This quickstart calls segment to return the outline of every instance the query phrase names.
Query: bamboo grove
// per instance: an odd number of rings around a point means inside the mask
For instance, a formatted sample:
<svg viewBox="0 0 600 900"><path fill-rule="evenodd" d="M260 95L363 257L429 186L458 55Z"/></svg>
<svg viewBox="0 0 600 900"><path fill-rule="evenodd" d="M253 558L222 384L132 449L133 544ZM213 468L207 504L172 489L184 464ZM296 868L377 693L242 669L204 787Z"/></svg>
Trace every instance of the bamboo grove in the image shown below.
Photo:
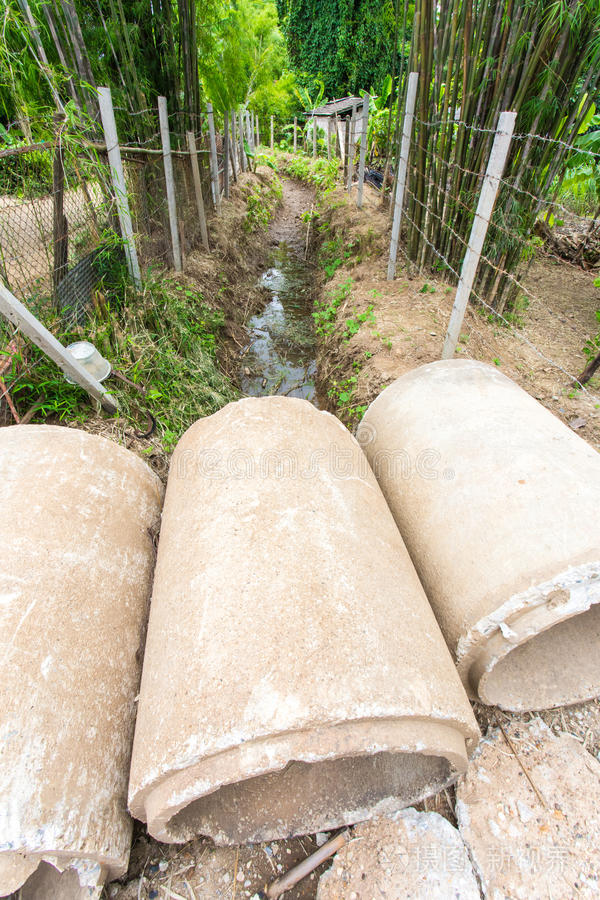
<svg viewBox="0 0 600 900"><path fill-rule="evenodd" d="M528 243L534 224L565 168L565 158L591 108L600 84L600 2L594 0L416 0L408 70L420 72L407 198L408 254L417 265L459 270L500 111L511 110L518 112L515 137L483 254L493 265L482 264L476 290L500 311L516 297L513 274L528 255Z"/></svg>

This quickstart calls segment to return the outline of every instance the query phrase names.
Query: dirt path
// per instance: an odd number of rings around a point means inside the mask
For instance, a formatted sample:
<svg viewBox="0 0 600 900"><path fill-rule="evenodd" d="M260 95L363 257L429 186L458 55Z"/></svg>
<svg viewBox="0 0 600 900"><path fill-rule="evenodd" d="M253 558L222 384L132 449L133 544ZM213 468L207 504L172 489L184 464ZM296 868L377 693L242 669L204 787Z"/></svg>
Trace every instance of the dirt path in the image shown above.
<svg viewBox="0 0 600 900"><path fill-rule="evenodd" d="M281 203L276 212L269 227L269 236L271 245L275 246L284 241L297 252L304 256L307 226L302 218L302 214L310 210L314 200L314 190L300 183L286 178L282 182L283 192Z"/></svg>
<svg viewBox="0 0 600 900"><path fill-rule="evenodd" d="M321 375L329 381L335 368L337 378L359 373L351 404L357 409L371 402L386 385L413 367L440 359L446 329L454 297L454 289L430 274L416 274L408 267L400 268L395 282L386 282L386 264L389 242L387 215L381 210L379 193L365 189L362 215L350 204L340 203L329 216L331 236L341 235L345 244L358 241L358 248L324 289L332 293L347 280L352 279L351 289L338 314L338 322L351 315L356 318L371 309L368 319L348 342L330 339L321 352ZM577 376L587 364L582 347L600 328L595 313L600 307L600 290L593 285L595 274L542 254L533 264L523 281L526 293L515 329L495 323L482 309L470 305L463 324L457 355L481 360L497 366L596 447L600 450L600 378L592 379L585 392L573 388L571 376ZM335 205L340 199L341 191L332 196Z"/></svg>

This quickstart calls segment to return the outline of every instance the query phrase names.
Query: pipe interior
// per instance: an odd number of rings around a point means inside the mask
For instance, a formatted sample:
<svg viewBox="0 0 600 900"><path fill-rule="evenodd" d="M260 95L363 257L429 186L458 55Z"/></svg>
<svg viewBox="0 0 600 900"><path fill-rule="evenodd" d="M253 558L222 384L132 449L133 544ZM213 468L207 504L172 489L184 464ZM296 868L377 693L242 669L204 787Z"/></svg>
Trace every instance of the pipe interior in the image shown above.
<svg viewBox="0 0 600 900"><path fill-rule="evenodd" d="M479 688L486 702L511 710L545 709L591 699L600 693L600 604L594 604L589 610L565 620L535 636L503 657L486 676Z"/></svg>
<svg viewBox="0 0 600 900"><path fill-rule="evenodd" d="M414 753L391 753L381 752L370 756L352 756L312 763L293 761L282 771L259 776L223 787L211 794L192 802L170 820L168 830L175 841L186 840L190 833L211 835L219 843L256 842L315 832L366 819L371 809L380 801L392 798L397 801L396 808L409 805L437 791L452 780L453 768L445 758Z"/></svg>

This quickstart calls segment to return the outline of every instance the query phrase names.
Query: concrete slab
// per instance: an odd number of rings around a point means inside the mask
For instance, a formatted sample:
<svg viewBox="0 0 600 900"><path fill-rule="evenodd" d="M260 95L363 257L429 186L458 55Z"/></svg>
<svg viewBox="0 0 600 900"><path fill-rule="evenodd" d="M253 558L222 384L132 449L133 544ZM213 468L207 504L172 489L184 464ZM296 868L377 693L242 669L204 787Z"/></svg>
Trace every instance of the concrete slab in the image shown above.
<svg viewBox="0 0 600 900"><path fill-rule="evenodd" d="M391 900L447 900L454 897L463 900L480 900L480 891L466 850L458 831L444 818L436 813L419 812L410 808L389 817L379 818L371 822L358 825L353 829L353 838L334 858L332 866L320 879L316 900L370 900L381 897Z"/></svg>
<svg viewBox="0 0 600 900"><path fill-rule="evenodd" d="M497 900L508 897L512 900L555 900L559 897L597 898L600 893L600 812L597 801L600 784L600 763L571 735L555 736L539 718L527 724L506 722L505 731L517 757L499 729L494 729L482 742L457 790L457 816L462 837L468 847L486 895Z"/></svg>

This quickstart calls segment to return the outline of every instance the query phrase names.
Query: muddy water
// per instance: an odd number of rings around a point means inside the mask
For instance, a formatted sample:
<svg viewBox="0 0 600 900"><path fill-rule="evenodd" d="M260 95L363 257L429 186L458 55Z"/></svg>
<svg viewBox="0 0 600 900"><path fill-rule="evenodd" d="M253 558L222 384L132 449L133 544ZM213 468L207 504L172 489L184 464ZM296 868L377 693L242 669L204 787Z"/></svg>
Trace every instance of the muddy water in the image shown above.
<svg viewBox="0 0 600 900"><path fill-rule="evenodd" d="M263 396L276 394L307 399L315 405L320 406L315 384L316 374L316 341L312 319L314 278L312 265L304 259L306 227L300 217L303 211L310 208L312 197L310 191L287 181L284 185L283 203L270 229L272 248L267 261L268 266L261 276L261 285L269 293L265 307L247 322L250 339L242 357L240 377L242 393L251 396Z"/></svg>

